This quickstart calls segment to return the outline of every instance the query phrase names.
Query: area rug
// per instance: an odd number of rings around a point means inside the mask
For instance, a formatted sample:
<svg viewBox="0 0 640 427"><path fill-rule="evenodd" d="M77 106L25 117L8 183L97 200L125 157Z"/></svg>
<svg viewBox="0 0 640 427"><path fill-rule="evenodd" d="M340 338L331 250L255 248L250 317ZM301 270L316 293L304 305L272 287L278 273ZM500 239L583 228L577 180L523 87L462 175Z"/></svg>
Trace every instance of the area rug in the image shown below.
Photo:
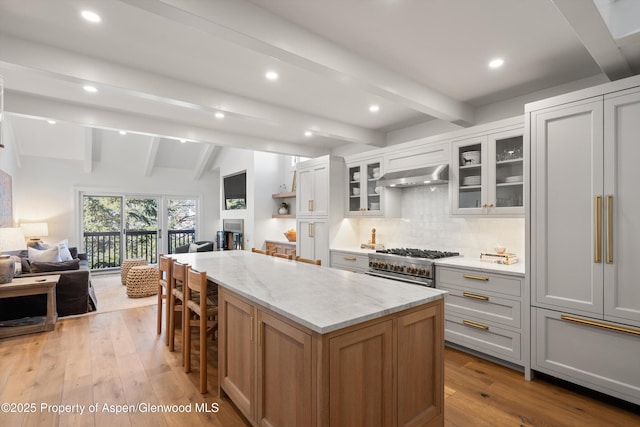
<svg viewBox="0 0 640 427"><path fill-rule="evenodd" d="M97 302L97 311L92 313L97 314L140 307L157 304L157 295L140 298L129 298L126 294L126 287L122 285L120 273L115 274L93 274L91 280L93 286L95 291Z"/></svg>

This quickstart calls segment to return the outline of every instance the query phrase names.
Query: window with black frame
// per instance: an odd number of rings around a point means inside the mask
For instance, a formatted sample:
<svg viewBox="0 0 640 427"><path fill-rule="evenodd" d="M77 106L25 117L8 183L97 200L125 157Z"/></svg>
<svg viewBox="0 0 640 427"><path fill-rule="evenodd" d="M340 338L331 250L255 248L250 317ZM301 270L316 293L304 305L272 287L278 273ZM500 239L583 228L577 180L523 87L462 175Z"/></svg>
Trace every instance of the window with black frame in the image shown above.
<svg viewBox="0 0 640 427"><path fill-rule="evenodd" d="M227 176L223 178L224 199L225 210L246 209L246 171L243 172Z"/></svg>

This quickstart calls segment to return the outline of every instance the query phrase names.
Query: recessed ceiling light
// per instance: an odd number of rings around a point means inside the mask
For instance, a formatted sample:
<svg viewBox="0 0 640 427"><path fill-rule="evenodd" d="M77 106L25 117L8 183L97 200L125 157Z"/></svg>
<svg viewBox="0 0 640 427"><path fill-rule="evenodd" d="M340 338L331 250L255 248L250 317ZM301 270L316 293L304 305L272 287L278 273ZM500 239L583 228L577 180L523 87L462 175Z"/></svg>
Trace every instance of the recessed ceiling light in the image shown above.
<svg viewBox="0 0 640 427"><path fill-rule="evenodd" d="M94 12L86 10L85 10L81 12L81 16L86 20L93 23L97 23L101 22L102 18L97 14Z"/></svg>
<svg viewBox="0 0 640 427"><path fill-rule="evenodd" d="M495 58L497 59L494 59L489 62L489 66L490 68L495 69L501 67L504 63L504 59L500 58Z"/></svg>
<svg viewBox="0 0 640 427"><path fill-rule="evenodd" d="M273 81L278 79L278 73L274 71L268 71L265 75L265 76L268 80L272 80Z"/></svg>
<svg viewBox="0 0 640 427"><path fill-rule="evenodd" d="M180 142L184 144L185 142L186 144L186 140L184 139L180 139Z"/></svg>
<svg viewBox="0 0 640 427"><path fill-rule="evenodd" d="M48 123L54 125L52 124L56 124L56 121L54 120L47 120Z"/></svg>
<svg viewBox="0 0 640 427"><path fill-rule="evenodd" d="M312 132L311 131L307 131L303 134L308 137L312 136Z"/></svg>
<svg viewBox="0 0 640 427"><path fill-rule="evenodd" d="M374 104L369 107L369 111L374 113L379 111L380 108L379 105Z"/></svg>
<svg viewBox="0 0 640 427"><path fill-rule="evenodd" d="M91 93L95 93L97 92L97 88L93 86L90 85L86 85L82 88L87 92Z"/></svg>
<svg viewBox="0 0 640 427"><path fill-rule="evenodd" d="M221 119L225 117L224 113L220 112L216 112L215 115L216 118Z"/></svg>
<svg viewBox="0 0 640 427"><path fill-rule="evenodd" d="M120 130L119 133L121 135L126 135L127 133L126 131L122 130Z"/></svg>

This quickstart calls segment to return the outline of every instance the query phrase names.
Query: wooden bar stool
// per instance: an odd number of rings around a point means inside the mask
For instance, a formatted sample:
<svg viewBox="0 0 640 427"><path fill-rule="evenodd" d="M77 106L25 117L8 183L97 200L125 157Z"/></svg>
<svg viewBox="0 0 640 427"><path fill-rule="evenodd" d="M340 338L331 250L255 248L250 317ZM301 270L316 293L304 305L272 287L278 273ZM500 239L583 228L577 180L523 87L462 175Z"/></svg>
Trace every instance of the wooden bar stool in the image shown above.
<svg viewBox="0 0 640 427"><path fill-rule="evenodd" d="M200 365L200 393L207 393L207 335L215 333L218 325L217 320L218 308L217 293L209 292L206 272L199 272L188 268L187 275L187 286L184 287L185 293L185 309L187 316L185 316L186 321L184 326L185 330L185 372L190 372L191 368L190 364L191 354L191 326L199 327Z"/></svg>
<svg viewBox="0 0 640 427"><path fill-rule="evenodd" d="M257 249L254 247L253 246L251 250L253 253L257 253L267 255L271 255L271 252L264 250Z"/></svg>
<svg viewBox="0 0 640 427"><path fill-rule="evenodd" d="M172 270L174 262L174 259L161 254L159 257L159 261L158 265L160 277L158 283L158 296L157 319L157 334L160 335L162 330L162 305L164 299L165 323L165 345L169 345L169 319L170 315L169 298L169 285L172 279Z"/></svg>
<svg viewBox="0 0 640 427"><path fill-rule="evenodd" d="M176 261L173 266L172 279L169 284L169 333L169 350L174 351L175 347L176 313L180 312L181 325L182 365L185 366L185 324L183 311L184 307L184 283L186 283L189 265L181 263Z"/></svg>
<svg viewBox="0 0 640 427"><path fill-rule="evenodd" d="M296 261L312 264L320 266L321 264L321 260L314 260L303 258L299 256L297 256L295 257Z"/></svg>
<svg viewBox="0 0 640 427"><path fill-rule="evenodd" d="M293 259L293 255L289 254L290 255L274 252L271 255L275 257L282 258L286 259L291 260Z"/></svg>

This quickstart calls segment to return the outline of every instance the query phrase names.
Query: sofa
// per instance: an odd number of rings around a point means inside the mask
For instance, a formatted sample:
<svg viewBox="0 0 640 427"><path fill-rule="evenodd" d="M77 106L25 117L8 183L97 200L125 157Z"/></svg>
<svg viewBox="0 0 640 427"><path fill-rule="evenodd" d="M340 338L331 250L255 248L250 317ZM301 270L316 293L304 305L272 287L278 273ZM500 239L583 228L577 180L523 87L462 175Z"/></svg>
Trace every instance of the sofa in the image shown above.
<svg viewBox="0 0 640 427"><path fill-rule="evenodd" d="M97 301L94 289L91 283L91 276L87 261L86 254L78 254L77 248L69 247L73 259L69 261L57 262L30 262L26 250L10 252L4 252L4 254L14 255L16 262L20 261L22 273L14 277L34 277L54 274L61 276L56 286L56 301L58 317L80 314L96 311L97 307ZM46 315L46 295L29 296L0 299L0 320L7 320Z"/></svg>
<svg viewBox="0 0 640 427"><path fill-rule="evenodd" d="M198 252L206 252L214 250L214 242L210 241L199 241L176 247L174 251L177 254L181 253Z"/></svg>

